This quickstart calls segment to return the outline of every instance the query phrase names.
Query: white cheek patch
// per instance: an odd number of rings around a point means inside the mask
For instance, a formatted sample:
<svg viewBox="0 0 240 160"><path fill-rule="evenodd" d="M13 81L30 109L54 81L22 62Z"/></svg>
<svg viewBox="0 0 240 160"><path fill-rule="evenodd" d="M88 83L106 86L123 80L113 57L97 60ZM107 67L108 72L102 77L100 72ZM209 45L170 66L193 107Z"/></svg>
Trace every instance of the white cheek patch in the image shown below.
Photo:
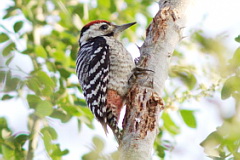
<svg viewBox="0 0 240 160"><path fill-rule="evenodd" d="M81 37L80 40L81 45L85 44L89 38L89 31L85 31Z"/></svg>

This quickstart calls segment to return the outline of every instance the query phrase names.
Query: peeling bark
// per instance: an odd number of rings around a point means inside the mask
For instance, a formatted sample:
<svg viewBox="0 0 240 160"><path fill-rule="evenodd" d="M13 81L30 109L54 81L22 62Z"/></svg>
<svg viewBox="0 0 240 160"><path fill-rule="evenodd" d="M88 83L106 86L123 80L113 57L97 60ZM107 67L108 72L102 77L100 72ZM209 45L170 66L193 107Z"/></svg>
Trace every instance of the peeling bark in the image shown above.
<svg viewBox="0 0 240 160"><path fill-rule="evenodd" d="M161 93L164 87L164 84L168 76L168 72L169 60L176 46L182 38L181 35L181 30L184 26L185 16L185 11L190 0L160 0L159 5L159 10L152 22L147 29L146 34L146 38L143 45L140 48L141 55L136 68L130 80L132 86L127 97L126 112L123 122L123 138L120 143L119 149L120 155L120 160L148 160L152 158L153 144L158 131L158 124L160 112L164 109L161 97Z"/></svg>
<svg viewBox="0 0 240 160"><path fill-rule="evenodd" d="M129 132L138 132L138 137L135 137L141 139L145 137L146 136L148 131L153 131L155 128L157 123L158 117L159 116L155 113L159 113L163 108L163 104L162 101L158 95L151 90L153 89L147 88L141 88L141 87L137 85L133 87L129 94L127 98L128 100L128 104L127 109L123 123L123 128L129 130ZM128 126L127 122L132 122ZM131 108L134 107L136 108L134 110ZM129 112L131 111L135 112Z"/></svg>

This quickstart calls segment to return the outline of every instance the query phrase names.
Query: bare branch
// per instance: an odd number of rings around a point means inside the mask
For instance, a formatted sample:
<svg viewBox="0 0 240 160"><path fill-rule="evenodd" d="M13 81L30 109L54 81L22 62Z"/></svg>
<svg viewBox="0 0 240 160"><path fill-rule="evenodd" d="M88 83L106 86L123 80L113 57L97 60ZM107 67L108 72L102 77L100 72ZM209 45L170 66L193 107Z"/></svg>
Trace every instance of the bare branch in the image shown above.
<svg viewBox="0 0 240 160"><path fill-rule="evenodd" d="M41 121L38 117L34 116L32 122L33 120L32 126L31 133L30 137L31 136L29 143L28 149L27 156L26 160L33 160L34 158L34 153L37 147L39 135L41 126L40 123Z"/></svg>
<svg viewBox="0 0 240 160"><path fill-rule="evenodd" d="M147 36L143 44L140 48L141 56L134 73L130 81L132 83L132 87L128 94L127 101L128 99L126 112L123 123L124 135L119 147L120 155L120 160L146 160L151 159L153 144L158 131L158 123L160 111L163 109L163 104L160 96L164 86L164 84L168 76L168 72L169 60L176 46L181 39L181 31L184 25L185 17L184 13L189 2L189 0L162 0L158 3L160 8L146 32Z"/></svg>

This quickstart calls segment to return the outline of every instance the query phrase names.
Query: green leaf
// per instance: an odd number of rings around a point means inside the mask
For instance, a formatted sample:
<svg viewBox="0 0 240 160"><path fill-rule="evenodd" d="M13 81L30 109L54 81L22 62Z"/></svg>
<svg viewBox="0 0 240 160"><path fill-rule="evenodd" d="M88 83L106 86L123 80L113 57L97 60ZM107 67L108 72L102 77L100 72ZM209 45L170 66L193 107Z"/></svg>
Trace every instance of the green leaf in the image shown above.
<svg viewBox="0 0 240 160"><path fill-rule="evenodd" d="M37 73L37 77L42 84L43 84L45 88L52 89L55 87L55 83L52 79L52 78L49 77L46 72L40 71Z"/></svg>
<svg viewBox="0 0 240 160"><path fill-rule="evenodd" d="M10 94L6 94L0 99L4 100L8 100L13 98L15 96L8 95Z"/></svg>
<svg viewBox="0 0 240 160"><path fill-rule="evenodd" d="M236 121L224 121L223 125L222 126L217 128L217 132L225 139L225 144L231 145L235 142L240 140L240 131L238 127L235 127L240 125L240 122Z"/></svg>
<svg viewBox="0 0 240 160"><path fill-rule="evenodd" d="M58 119L60 119L62 123L64 123L68 122L71 118L71 116L64 111L60 110L54 110L52 114L51 113L50 117Z"/></svg>
<svg viewBox="0 0 240 160"><path fill-rule="evenodd" d="M235 41L240 43L240 35L238 35L235 39Z"/></svg>
<svg viewBox="0 0 240 160"><path fill-rule="evenodd" d="M21 145L22 147L29 138L29 135L27 134L17 134L19 135L15 136L15 140L14 138L15 143Z"/></svg>
<svg viewBox="0 0 240 160"><path fill-rule="evenodd" d="M157 154L160 158L164 158L165 156L165 152L166 148L160 145L157 145L156 150Z"/></svg>
<svg viewBox="0 0 240 160"><path fill-rule="evenodd" d="M47 53L43 46L39 45L35 47L35 51L36 55L43 58L47 58Z"/></svg>
<svg viewBox="0 0 240 160"><path fill-rule="evenodd" d="M52 140L56 140L58 136L57 133L54 128L48 126L41 129L42 134L43 133L48 132L51 137Z"/></svg>
<svg viewBox="0 0 240 160"><path fill-rule="evenodd" d="M70 60L69 62L70 58L71 57L67 57L65 53L64 51L63 53L63 49L57 49L59 50L55 50L57 51L53 53L53 56L57 62L61 62L63 66L67 67L68 65L69 67ZM60 42L59 44L59 48L63 48L62 44Z"/></svg>
<svg viewBox="0 0 240 160"><path fill-rule="evenodd" d="M32 72L33 76L27 80L27 86L37 94L40 95L47 96L47 97L53 94L54 92L55 83L46 73L42 71L37 71L39 72Z"/></svg>
<svg viewBox="0 0 240 160"><path fill-rule="evenodd" d="M79 133L82 127L82 122L78 119L77 121L78 125L77 123L78 127L78 128Z"/></svg>
<svg viewBox="0 0 240 160"><path fill-rule="evenodd" d="M4 159L9 160L15 160L15 157L14 150L9 147L6 145L2 145L2 151Z"/></svg>
<svg viewBox="0 0 240 160"><path fill-rule="evenodd" d="M92 138L94 139L92 140L94 144L96 147L95 152L100 153L102 152L104 148L104 144L103 140L99 137L96 136Z"/></svg>
<svg viewBox="0 0 240 160"><path fill-rule="evenodd" d="M26 85L27 83L28 88L35 92L37 95L41 95L41 89L40 84L38 79L34 76L35 77L32 77L28 79Z"/></svg>
<svg viewBox="0 0 240 160"><path fill-rule="evenodd" d="M17 14L19 14L19 12L17 12L17 8L18 9L14 4L14 6L8 7L6 10L6 15L4 15L3 19L5 19L15 16Z"/></svg>
<svg viewBox="0 0 240 160"><path fill-rule="evenodd" d="M2 54L4 56L8 56L14 49L15 51L15 44L13 42L11 43L6 47L3 49Z"/></svg>
<svg viewBox="0 0 240 160"><path fill-rule="evenodd" d="M15 23L13 27L15 32L17 33L22 27L23 25L23 21L19 21Z"/></svg>
<svg viewBox="0 0 240 160"><path fill-rule="evenodd" d="M39 103L42 102L42 99L39 97L35 95L28 94L27 96L27 100L30 107L31 108L36 108Z"/></svg>
<svg viewBox="0 0 240 160"><path fill-rule="evenodd" d="M162 115L162 118L164 122L163 127L164 125L164 129L165 127L167 131L174 135L176 135L180 133L180 129L174 122L171 118L168 113L164 112Z"/></svg>
<svg viewBox="0 0 240 160"><path fill-rule="evenodd" d="M64 105L62 108L69 114L75 116L81 116L81 111L79 107L68 105Z"/></svg>
<svg viewBox="0 0 240 160"><path fill-rule="evenodd" d="M195 76L193 71L195 70L189 66L176 66L178 65L171 67L170 74L171 77L176 77L180 78L183 83L191 90L194 88L197 82L197 80Z"/></svg>
<svg viewBox="0 0 240 160"><path fill-rule="evenodd" d="M236 68L240 66L240 48L238 48L235 52L232 59L229 60L230 64L234 67Z"/></svg>
<svg viewBox="0 0 240 160"><path fill-rule="evenodd" d="M6 84L5 88L4 88L6 92L12 91L16 91L18 87L18 85L21 81L21 80L15 77L13 77L10 75L8 76L7 77Z"/></svg>
<svg viewBox="0 0 240 160"><path fill-rule="evenodd" d="M218 39L216 39L210 38L203 34L202 30L198 31L193 34L192 35L192 40L194 43L198 43L201 51L207 53L215 53L219 54L223 53L224 49L225 51L226 49L222 43L223 42Z"/></svg>
<svg viewBox="0 0 240 160"><path fill-rule="evenodd" d="M37 115L42 118L46 117L44 116L49 116L53 111L53 107L51 103L47 101L42 101L39 103L38 104L35 111L36 115Z"/></svg>
<svg viewBox="0 0 240 160"><path fill-rule="evenodd" d="M69 78L71 74L72 73L63 68L60 68L58 69L61 75L61 77L68 78Z"/></svg>
<svg viewBox="0 0 240 160"><path fill-rule="evenodd" d="M52 142L52 138L50 133L46 131L41 132L43 135L43 139L45 148L48 153L50 153L50 151L51 151L53 147Z"/></svg>
<svg viewBox="0 0 240 160"><path fill-rule="evenodd" d="M0 117L0 131L5 128L6 129L8 129L8 124L6 119L2 117ZM1 136L1 131L0 134Z"/></svg>
<svg viewBox="0 0 240 160"><path fill-rule="evenodd" d="M0 69L0 83L2 83L4 81L7 74L6 71L1 71ZM0 91L2 90L1 88Z"/></svg>
<svg viewBox="0 0 240 160"><path fill-rule="evenodd" d="M178 57L183 57L183 53L177 50L174 50L173 54L174 58L175 56Z"/></svg>
<svg viewBox="0 0 240 160"><path fill-rule="evenodd" d="M183 82L184 82L189 89L192 90L195 86L197 82L196 78L195 77L192 73L184 72L179 72L178 74Z"/></svg>
<svg viewBox="0 0 240 160"><path fill-rule="evenodd" d="M57 145L54 145L54 150L52 154L51 155L52 158L55 159L59 158L62 159L60 157L65 155L69 153L69 150L66 149L64 150L62 152L59 144L55 144Z"/></svg>
<svg viewBox="0 0 240 160"><path fill-rule="evenodd" d="M219 152L218 146L221 146L221 144L223 140L221 136L215 131L210 134L208 136L205 140L200 143L200 145L204 148L204 152L209 156L212 156L217 154L218 156Z"/></svg>
<svg viewBox="0 0 240 160"><path fill-rule="evenodd" d="M9 40L9 38L7 34L3 33L1 33L0 36L0 43L2 43L8 40Z"/></svg>
<svg viewBox="0 0 240 160"><path fill-rule="evenodd" d="M217 131L215 131L210 134L208 136L205 140L200 143L200 144L202 147L206 147L210 149L211 148L213 149L220 144L221 144L222 138Z"/></svg>
<svg viewBox="0 0 240 160"><path fill-rule="evenodd" d="M228 98L233 95L237 93L239 94L240 92L240 87L239 83L240 81L240 77L234 76L230 77L230 78L225 81L227 82L225 82L221 92L221 97L223 100Z"/></svg>
<svg viewBox="0 0 240 160"><path fill-rule="evenodd" d="M90 119L84 116L80 116L79 119L81 122L82 123L86 124L89 128L94 129L94 126L92 122L92 119Z"/></svg>
<svg viewBox="0 0 240 160"><path fill-rule="evenodd" d="M118 2L114 0L110 0L110 9L111 13L113 13L117 11L116 3L118 3Z"/></svg>
<svg viewBox="0 0 240 160"><path fill-rule="evenodd" d="M87 107L87 104L85 100L83 99L76 99L78 100L73 103L78 106Z"/></svg>
<svg viewBox="0 0 240 160"><path fill-rule="evenodd" d="M92 151L88 153L87 153L82 156L82 160L100 160L101 159L99 153L94 152L96 151Z"/></svg>
<svg viewBox="0 0 240 160"><path fill-rule="evenodd" d="M5 64L8 66L9 66L9 65L13 59L14 57L15 56L10 56L12 57L8 58Z"/></svg>
<svg viewBox="0 0 240 160"><path fill-rule="evenodd" d="M109 8L110 6L110 1L106 1L98 0L97 2L99 7L105 8Z"/></svg>
<svg viewBox="0 0 240 160"><path fill-rule="evenodd" d="M194 115L194 111L188 110L180 110L180 113L186 125L192 128L196 128L197 127L197 123Z"/></svg>

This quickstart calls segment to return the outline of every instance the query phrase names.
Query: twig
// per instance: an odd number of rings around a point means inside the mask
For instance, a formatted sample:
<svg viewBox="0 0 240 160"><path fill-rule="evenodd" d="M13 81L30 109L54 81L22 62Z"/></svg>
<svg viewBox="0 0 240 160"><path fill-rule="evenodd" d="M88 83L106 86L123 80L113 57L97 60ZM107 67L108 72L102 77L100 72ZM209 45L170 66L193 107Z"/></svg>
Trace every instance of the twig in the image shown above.
<svg viewBox="0 0 240 160"><path fill-rule="evenodd" d="M41 121L38 117L34 116L33 118L33 122L31 132L29 144L27 156L26 160L33 160L34 156L34 153L37 147L38 141L38 137L41 127L40 123Z"/></svg>

